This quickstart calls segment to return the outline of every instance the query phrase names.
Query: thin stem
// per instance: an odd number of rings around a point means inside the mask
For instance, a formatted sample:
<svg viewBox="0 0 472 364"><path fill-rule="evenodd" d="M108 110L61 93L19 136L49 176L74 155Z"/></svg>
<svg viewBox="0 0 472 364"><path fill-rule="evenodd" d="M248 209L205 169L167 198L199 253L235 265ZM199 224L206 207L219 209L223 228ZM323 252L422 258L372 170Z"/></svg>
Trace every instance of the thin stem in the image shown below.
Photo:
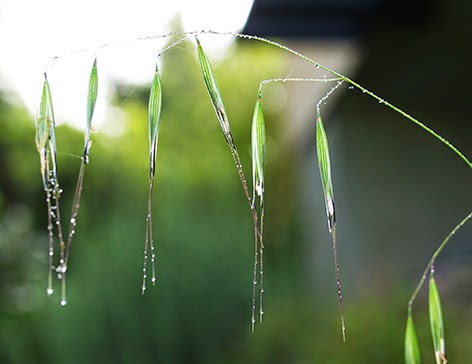
<svg viewBox="0 0 472 364"><path fill-rule="evenodd" d="M63 233L61 220L60 205L59 200L61 191L58 182L56 178L53 188L53 196L55 211L56 221L58 233L59 242L60 246L60 257L61 261L64 261L65 255L65 243L63 237Z"/></svg>
<svg viewBox="0 0 472 364"><path fill-rule="evenodd" d="M65 255L64 262L64 274L67 270L68 261L70 254L73 237L75 233L75 229L76 227L78 214L80 206L81 193L83 188L83 183L85 167L86 161L82 158L81 164L74 197L71 214L68 235Z"/></svg>
<svg viewBox="0 0 472 364"><path fill-rule="evenodd" d="M254 259L253 280L253 290L252 307L251 324L252 332L254 332L256 319L255 318L256 297L257 283L257 275L258 253L258 244L259 240L258 231L255 225L254 230Z"/></svg>
<svg viewBox="0 0 472 364"><path fill-rule="evenodd" d="M264 281L264 261L263 263L264 251L263 233L264 223L264 204L263 197L261 197L260 204L260 249L259 253L260 267L260 292L259 303L260 311L259 309L260 319L260 323L264 322L263 321L263 313L264 315L263 306Z"/></svg>
<svg viewBox="0 0 472 364"><path fill-rule="evenodd" d="M470 212L460 223L456 225L439 246L434 253L429 261L419 282L414 292L409 301L408 306L408 314L411 315L412 311L412 306L427 277L428 272L433 265L437 257L452 237L468 220L472 218L472 212Z"/></svg>
<svg viewBox="0 0 472 364"><path fill-rule="evenodd" d="M153 240L152 235L152 203L153 183L153 179L150 177L149 184L148 205L147 209L146 222L146 228L144 250L143 269L143 273L142 294L144 295L146 288L147 270L148 250L148 246L150 242L151 248L151 253L152 275L152 284L155 285L156 278L155 269L155 256Z"/></svg>
<svg viewBox="0 0 472 364"><path fill-rule="evenodd" d="M343 79L339 77L333 78L297 78L284 77L280 78L274 78L263 80L260 84L259 90L261 90L263 85L271 83L276 83L283 82L281 83L290 82L322 82L326 83L329 82L342 81Z"/></svg>
<svg viewBox="0 0 472 364"><path fill-rule="evenodd" d="M238 172L239 177L249 205L253 217L254 225L256 232L260 235L258 224L257 212L254 204L252 203L248 188L247 183L242 166L239 155L235 147L230 147L231 153Z"/></svg>
<svg viewBox="0 0 472 364"><path fill-rule="evenodd" d="M44 186L46 196L48 223L47 227L48 233L48 239L49 243L48 254L48 279L47 294L52 296L53 292L52 280L53 264L54 249L53 236L53 231L52 214L53 214L51 202L51 190L49 184L49 178ZM43 158L43 162L46 170L46 176L49 176L49 161L46 153L40 158Z"/></svg>
<svg viewBox="0 0 472 364"><path fill-rule="evenodd" d="M150 240L151 254L152 274L151 281L153 286L155 286L156 280L156 276L155 259L156 255L155 253L155 249L153 237L152 215L152 208L150 208L150 215L151 215L149 219L149 232ZM152 200L152 195L151 198Z"/></svg>
<svg viewBox="0 0 472 364"><path fill-rule="evenodd" d="M321 104L325 103L328 98L342 85L343 81L344 80L338 80L337 84L328 91L319 101L316 106L317 111L317 115L320 115L320 108Z"/></svg>
<svg viewBox="0 0 472 364"><path fill-rule="evenodd" d="M335 266L335 270L337 290L338 300L341 320L342 330L343 341L345 342L346 340L346 330L344 317L343 310L343 300L340 279L340 275L339 271L340 271L338 262L336 242L336 225L334 225L333 228L332 232L333 246L333 250Z"/></svg>
<svg viewBox="0 0 472 364"><path fill-rule="evenodd" d="M254 332L255 324L256 287L257 285L257 273L258 251L258 241L261 237L261 233L259 229L257 212L255 203L252 202L244 173L238 152L237 152L236 148L230 145L230 150L240 178L241 183L250 207L253 218L254 226L255 244L254 248L255 252L254 257L254 266L253 289L252 311L251 320L251 324L252 332Z"/></svg>

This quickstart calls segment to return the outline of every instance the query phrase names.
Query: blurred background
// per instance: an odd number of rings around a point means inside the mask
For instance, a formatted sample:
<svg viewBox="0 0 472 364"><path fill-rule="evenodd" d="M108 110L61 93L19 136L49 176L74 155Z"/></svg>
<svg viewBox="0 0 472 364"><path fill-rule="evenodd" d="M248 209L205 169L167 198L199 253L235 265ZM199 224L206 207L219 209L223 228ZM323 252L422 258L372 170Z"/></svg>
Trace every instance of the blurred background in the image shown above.
<svg viewBox="0 0 472 364"><path fill-rule="evenodd" d="M54 55L117 40L99 32L105 28L119 40L141 36L129 23L153 15L144 5L126 6L119 2L101 13L76 5L103 23L87 22L77 29L72 9L37 6L34 16L24 6L19 12L7 0L0 5L0 45L5 46L0 61L0 363L402 363L407 303L430 256L446 235L470 211L472 175L465 164L446 147L383 105L344 84L321 108L330 144L337 212L338 245L348 342L342 342L335 284L334 266L315 154L315 111L317 102L332 84L269 84L264 90L264 107L268 137L266 176L265 322L251 334L252 263L253 257L252 218L229 152L205 90L197 62L194 41L185 42L160 57L163 99L154 200L154 229L157 246L158 285L141 295L142 264L148 184L147 103L155 56L172 38L141 46L151 53L141 57L134 42L63 57L47 67L58 120L57 141L64 222L68 219L83 146L82 124L84 120L87 78L94 55L98 54L101 98L77 227L68 273L68 306L60 307L57 283L53 297L47 297L47 217L34 138L34 112L39 103L43 68ZM350 77L433 128L468 156L472 156L469 90L471 4L466 1L310 0L277 1L257 0L233 23L216 24L239 7L203 2L194 22L185 17L196 8L169 10L169 20L142 35L161 34L173 29L205 29L243 31L277 40ZM215 68L246 175L250 176L250 122L260 80L276 77L330 77L275 48L252 41L217 40L201 36ZM472 362L472 224L467 225L457 233L436 263L436 275L443 302L448 360L452 363ZM421 291L414 309L423 362L433 362L425 290ZM46 33L30 24L35 19L49 26ZM145 61L148 77L141 76L143 65Z"/></svg>

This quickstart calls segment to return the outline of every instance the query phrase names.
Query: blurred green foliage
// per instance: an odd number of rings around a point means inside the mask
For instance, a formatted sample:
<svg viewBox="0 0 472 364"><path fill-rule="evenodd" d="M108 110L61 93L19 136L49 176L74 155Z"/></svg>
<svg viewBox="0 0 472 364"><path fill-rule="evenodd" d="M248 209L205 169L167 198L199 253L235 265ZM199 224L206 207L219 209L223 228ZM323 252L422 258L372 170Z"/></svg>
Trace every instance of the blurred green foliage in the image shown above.
<svg viewBox="0 0 472 364"><path fill-rule="evenodd" d="M162 71L163 105L159 141L154 202L154 228L157 245L158 287L148 289L143 297L140 292L148 177L147 105L149 86L116 85L115 101L126 113L126 132L118 139L95 133L85 177L81 209L68 272L69 304L64 308L59 306L57 292L51 299L46 296L47 250L46 211L39 173L39 162L34 143L33 117L19 107L0 102L0 213L0 363L394 363L400 363L403 357L403 338L408 290L405 286L387 296L375 292L364 300L345 299L348 343L342 344L333 277L331 294L319 293L313 286L302 258L304 254L299 214L294 197L296 193L291 151L282 148L267 167L267 191L265 324L257 326L254 335L250 331L251 285L253 251L252 220L238 177L199 73L193 46L183 45L192 52L172 50L163 57ZM281 52L262 46L236 44L228 57L215 67L233 132L248 177L250 173L250 123L258 86L262 79L281 76L286 60ZM66 220L79 166L83 135L67 126L60 126L57 131L60 182L64 190L62 204ZM425 363L432 360L426 318L419 316L416 320ZM446 303L445 312L448 328L464 319L462 307L456 309ZM279 115L266 111L267 134L278 141ZM472 332L457 324L458 346L471 341ZM470 347L461 347L460 351L471 358ZM281 147L268 144L268 154ZM459 357L450 362L465 363Z"/></svg>

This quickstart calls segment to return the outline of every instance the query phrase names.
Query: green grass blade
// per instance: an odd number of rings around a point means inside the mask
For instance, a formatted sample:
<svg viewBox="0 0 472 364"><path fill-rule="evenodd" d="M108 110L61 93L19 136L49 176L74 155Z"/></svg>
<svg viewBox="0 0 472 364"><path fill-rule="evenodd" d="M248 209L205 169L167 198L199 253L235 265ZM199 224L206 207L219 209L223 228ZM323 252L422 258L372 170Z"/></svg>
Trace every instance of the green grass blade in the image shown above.
<svg viewBox="0 0 472 364"><path fill-rule="evenodd" d="M48 83L47 78L45 73L45 76L42 93L40 105L36 120L36 132L35 139L37 148L39 153L42 154L42 152L46 147L47 142L49 137L49 131L47 115L48 101Z"/></svg>
<svg viewBox="0 0 472 364"><path fill-rule="evenodd" d="M445 354L445 344L444 329L440 297L439 293L434 277L434 268L432 268L430 273L429 290L429 315L431 331L432 336L436 362L437 364L441 364L446 363Z"/></svg>
<svg viewBox="0 0 472 364"><path fill-rule="evenodd" d="M49 172L47 172L46 164L48 157L48 148L50 152L52 163L52 172L54 180L57 176L56 163L56 152L54 126L54 114L52 104L52 100L49 85L46 74L45 75L42 94L39 111L36 120L36 135L35 137L37 149L40 155L42 180L45 191L48 187Z"/></svg>
<svg viewBox="0 0 472 364"><path fill-rule="evenodd" d="M208 57L204 52L202 47L197 37L198 58L204 81L207 90L224 135L226 141L233 149L235 146L228 118L224 106L221 92L212 67Z"/></svg>
<svg viewBox="0 0 472 364"><path fill-rule="evenodd" d="M150 157L150 179L154 179L157 148L161 109L162 99L161 84L158 69L156 64L155 72L151 88L149 102L148 110L149 118L149 135Z"/></svg>
<svg viewBox="0 0 472 364"><path fill-rule="evenodd" d="M97 63L97 59L95 58L92 68L89 80L89 84L87 102L87 119L85 133L84 159L87 164L90 146L90 133L93 115L95 107L97 97L98 89L98 80Z"/></svg>
<svg viewBox="0 0 472 364"><path fill-rule="evenodd" d="M334 196L332 184L331 169L328 141L321 117L318 113L316 127L316 139L318 163L324 196L329 230L331 234L335 226L335 215Z"/></svg>
<svg viewBox="0 0 472 364"><path fill-rule="evenodd" d="M405 336L404 351L405 349L405 364L420 364L420 352L418 344L416 332L413 320L411 315L408 315Z"/></svg>
<svg viewBox="0 0 472 364"><path fill-rule="evenodd" d="M45 77L46 101L46 109L48 122L49 134L49 140L48 145L50 154L51 162L51 171L55 186L58 188L57 158L56 157L57 152L56 149L55 126L55 119L51 93L49 83Z"/></svg>
<svg viewBox="0 0 472 364"><path fill-rule="evenodd" d="M259 93L253 116L251 140L252 150L252 160L253 182L253 199L255 199L255 193L263 200L264 186L264 172L266 149L266 134L261 95L260 91Z"/></svg>

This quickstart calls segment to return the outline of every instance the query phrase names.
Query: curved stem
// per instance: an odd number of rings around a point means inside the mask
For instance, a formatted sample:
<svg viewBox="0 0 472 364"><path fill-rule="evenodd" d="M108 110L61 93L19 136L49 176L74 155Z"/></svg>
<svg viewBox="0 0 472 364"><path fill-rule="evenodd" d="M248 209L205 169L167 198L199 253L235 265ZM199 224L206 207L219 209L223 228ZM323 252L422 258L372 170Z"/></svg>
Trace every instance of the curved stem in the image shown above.
<svg viewBox="0 0 472 364"><path fill-rule="evenodd" d="M426 279L428 272L433 265L437 257L452 237L468 220L472 218L472 212L470 212L460 223L456 225L452 231L450 232L437 249L432 256L426 267L422 276L414 292L409 301L408 306L408 314L411 315L412 311L412 306L414 302Z"/></svg>
<svg viewBox="0 0 472 364"><path fill-rule="evenodd" d="M246 35L232 32L226 33L209 32L209 33L220 34L229 34L236 37L255 40L272 45L288 52L312 64L317 68L320 68L340 78L378 101L408 119L443 143L453 151L457 155L472 169L472 162L468 160L468 158L453 145L433 130L410 115L362 86L351 79L317 62L288 47L274 41L262 37Z"/></svg>
<svg viewBox="0 0 472 364"><path fill-rule="evenodd" d="M427 126L412 116L370 91L351 79L335 71L288 47L279 43L259 36L249 35L233 32L220 32L209 30L201 30L197 31L174 31L163 34L137 38L128 40L124 40L101 45L97 47L79 50L71 52L58 56L53 57L50 62L46 65L46 69L52 67L52 63L60 58L94 50L99 50L113 46L140 41L146 41L160 39L164 39L173 36L181 36L182 38L164 49L159 55L184 41L203 34L208 34L226 36L232 36L237 38L253 40L262 42L278 48L287 52L312 64L316 67L326 71L355 87L379 102L383 104L412 122L424 130L444 144L458 156L472 169L472 162L458 149L444 138Z"/></svg>

